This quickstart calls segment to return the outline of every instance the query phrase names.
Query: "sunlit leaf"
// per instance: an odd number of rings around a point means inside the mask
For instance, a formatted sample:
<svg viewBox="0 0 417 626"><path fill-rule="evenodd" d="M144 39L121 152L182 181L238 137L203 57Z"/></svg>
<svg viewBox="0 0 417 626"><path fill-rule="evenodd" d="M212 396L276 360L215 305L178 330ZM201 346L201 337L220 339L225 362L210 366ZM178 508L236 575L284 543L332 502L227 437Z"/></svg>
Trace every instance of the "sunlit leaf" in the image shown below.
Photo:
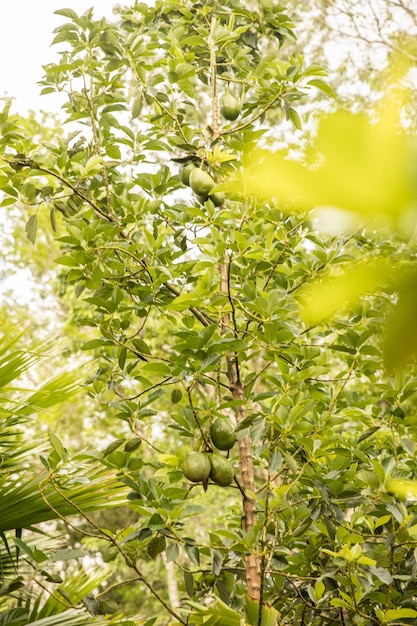
<svg viewBox="0 0 417 626"><path fill-rule="evenodd" d="M300 289L299 297L302 304L302 316L307 323L314 324L326 318L330 318L337 312L351 305L357 301L358 297L365 293L372 292L381 284L392 280L392 266L386 261L382 261L366 264L361 263L353 265L349 264L346 268L340 268L330 273L321 282L316 281Z"/></svg>
<svg viewBox="0 0 417 626"><path fill-rule="evenodd" d="M393 312L387 321L386 332L384 347L384 360L388 370L394 370L404 365L411 356L417 353L417 272L409 275L402 275L399 292L398 299Z"/></svg>
<svg viewBox="0 0 417 626"><path fill-rule="evenodd" d="M387 623L395 620L396 621L400 619L413 618L417 617L417 612L415 609L405 608L401 608L397 609L390 609L385 612L384 617L384 622Z"/></svg>
<svg viewBox="0 0 417 626"><path fill-rule="evenodd" d="M413 159L408 140L398 129L400 107L388 96L380 105L378 122L374 123L366 116L345 111L338 111L323 118L320 122L314 150L319 156L312 165L290 160L285 152L272 153L265 151L255 151L252 156L252 165L247 172L249 190L258 193L286 201L290 198L296 199L302 209L310 209L316 206L330 206L372 217L385 215L397 222L417 204L417 192L410 165Z"/></svg>
<svg viewBox="0 0 417 626"><path fill-rule="evenodd" d="M399 496L404 498L411 497L417 497L417 480L395 479L389 479L386 483L387 490L398 495Z"/></svg>
<svg viewBox="0 0 417 626"><path fill-rule="evenodd" d="M35 244L36 240L37 230L37 226L38 222L37 215L34 215L30 216L26 224L25 229L28 240L33 244Z"/></svg>

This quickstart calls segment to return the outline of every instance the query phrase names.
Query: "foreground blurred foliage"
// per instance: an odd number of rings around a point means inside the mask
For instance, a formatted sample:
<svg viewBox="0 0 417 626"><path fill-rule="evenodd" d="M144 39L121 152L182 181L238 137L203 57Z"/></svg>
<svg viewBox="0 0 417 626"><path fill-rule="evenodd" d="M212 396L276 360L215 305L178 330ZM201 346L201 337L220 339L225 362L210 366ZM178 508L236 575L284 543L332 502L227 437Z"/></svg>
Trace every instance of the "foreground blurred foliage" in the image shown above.
<svg viewBox="0 0 417 626"><path fill-rule="evenodd" d="M243 174L248 190L266 197L275 197L283 204L292 198L299 211L317 207L334 208L334 221L338 220L337 209L353 213L358 223L368 220L368 229L389 228L402 232L402 237L414 239L417 213L417 172L415 166L416 144L401 128L401 116L407 103L406 95L398 85L392 84L379 104L373 119L364 115L338 111L325 117L320 121L315 143L310 148L311 153L304 163L289 159L286 151L275 153L265 151L252 152L252 166ZM398 294L398 301L387 323L384 356L385 364L389 371L403 366L410 357L417 354L417 340L414 321L417 316L417 277L414 259L397 258L385 252L373 259L366 259L358 265L357 260L332 270L300 291L300 298L303 303L303 317L309 323L315 324L324 319L333 317L340 309L353 303L363 294L372 292L382 285ZM231 189L240 188L240 182L229 185Z"/></svg>

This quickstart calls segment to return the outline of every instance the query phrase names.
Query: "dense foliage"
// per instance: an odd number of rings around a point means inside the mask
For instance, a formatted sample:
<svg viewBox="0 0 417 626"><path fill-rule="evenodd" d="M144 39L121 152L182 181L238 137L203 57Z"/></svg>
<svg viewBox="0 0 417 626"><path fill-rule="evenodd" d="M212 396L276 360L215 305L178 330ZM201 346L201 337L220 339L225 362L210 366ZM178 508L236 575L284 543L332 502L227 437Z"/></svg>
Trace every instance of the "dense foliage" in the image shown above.
<svg viewBox="0 0 417 626"><path fill-rule="evenodd" d="M65 110L72 132L41 141L5 109L2 116L0 184L5 195L3 207L19 202L28 210L27 235L35 244L38 225L46 212L62 250L58 259L67 295L78 299L76 319L92 336L82 347L94 353L100 364L86 383L89 394L108 415L122 422L121 436L96 453L97 462L115 472L128 492L129 512L115 529L111 516L98 522L81 503L76 505L85 542L118 567L118 578L108 590L108 598L123 601L117 594L123 580L147 592L160 608L155 618L155 603L131 619L140 624L219 624L265 626L276 624L415 624L417 508L403 480L416 476L416 380L412 369L385 375L381 350L384 319L395 298L387 289L365 297L333 322L307 324L299 314L299 289L334 268L354 261L412 258L412 246L391 233L377 234L362 227L341 235L318 231L315 222L290 202L254 195L243 173L255 145L272 146L278 139L278 122L302 126L295 106L317 89L331 96L322 66L305 66L301 53L288 58L284 50L295 26L282 5L262 0L253 11L236 2L158 1L153 8L140 3L120 11L117 24L94 20L91 10L79 17L71 8L58 11L66 20L57 30L54 42L64 48L60 63L47 65L43 92L60 90L69 94ZM67 466L66 452L52 436L53 454L42 460L51 476ZM83 602L93 615L110 612L103 586L99 599L86 595ZM216 187L231 175L242 184L232 192ZM170 574L170 593L160 584L162 567ZM84 478L94 494L95 485L88 473ZM28 516L29 527L43 520Z"/></svg>

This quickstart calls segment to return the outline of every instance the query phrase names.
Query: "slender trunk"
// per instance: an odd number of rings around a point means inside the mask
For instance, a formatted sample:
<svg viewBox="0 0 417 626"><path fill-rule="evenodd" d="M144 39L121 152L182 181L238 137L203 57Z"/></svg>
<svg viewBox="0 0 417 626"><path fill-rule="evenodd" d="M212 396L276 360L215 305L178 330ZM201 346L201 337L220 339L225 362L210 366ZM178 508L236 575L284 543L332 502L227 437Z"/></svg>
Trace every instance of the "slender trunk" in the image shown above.
<svg viewBox="0 0 417 626"><path fill-rule="evenodd" d="M254 490L254 471L251 440L249 435L239 440L239 460L241 480L241 485L243 493L243 526L246 533L257 523L256 503L250 495ZM215 16L213 16L209 41L211 77L212 118L211 123L211 139L214 140L219 137L219 106L218 99L216 49L214 43ZM261 575L260 558L255 552L245 555L245 565L248 597L259 602L261 586ZM245 391L240 377L238 356L235 354L226 355L227 375L230 389L234 400L245 401ZM228 265L225 259L219 266L221 292L226 293L230 301ZM231 314L225 314L222 319L221 324L223 328L230 330L236 335L237 329L231 325ZM246 406L242 403L236 411L236 417L238 422L244 419L247 414Z"/></svg>
<svg viewBox="0 0 417 626"><path fill-rule="evenodd" d="M256 503L249 494L254 492L254 470L252 454L252 446L250 436L247 435L239 440L239 460L241 479L241 485L245 494L243 497L243 519L245 532L247 532L257 523L257 518ZM261 579L261 572L260 559L258 555L254 553L250 553L245 556L245 560L247 587L248 596L253 600L260 601ZM234 400L245 401L245 392L240 378L238 361L236 356L226 356L227 364L227 375ZM241 405L237 410L236 414L238 422L243 420L247 414L246 405Z"/></svg>
<svg viewBox="0 0 417 626"><path fill-rule="evenodd" d="M254 491L254 471L251 436L247 435L239 440L239 461L241 480L241 486L243 490L243 523L245 532L249 531L257 522L256 504L251 495ZM261 569L259 556L253 552L245 556L245 565L248 596L253 600L260 601L261 579ZM245 391L240 376L238 355L226 355L227 376L233 399L245 402ZM225 293L230 297L228 270L226 263L222 263L220 267L221 281L221 291ZM247 414L246 405L242 403L236 410L236 417L238 422L244 419ZM223 327L231 329L230 314L223 316L222 323Z"/></svg>
<svg viewBox="0 0 417 626"><path fill-rule="evenodd" d="M180 607L180 603L178 587L177 581L175 573L175 566L173 562L167 560L165 553L162 553L162 559L163 559L166 571L167 587L168 594L170 605L173 609L177 609Z"/></svg>

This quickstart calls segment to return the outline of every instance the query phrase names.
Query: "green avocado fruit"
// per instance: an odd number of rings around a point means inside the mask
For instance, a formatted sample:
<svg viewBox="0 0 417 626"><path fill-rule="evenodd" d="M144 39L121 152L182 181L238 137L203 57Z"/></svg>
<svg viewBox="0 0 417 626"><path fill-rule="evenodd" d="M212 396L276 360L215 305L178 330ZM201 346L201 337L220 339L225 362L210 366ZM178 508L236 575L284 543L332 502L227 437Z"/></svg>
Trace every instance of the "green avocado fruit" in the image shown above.
<svg viewBox="0 0 417 626"><path fill-rule="evenodd" d="M196 198L199 204L203 206L204 206L205 202L209 199L209 196L200 196L196 195Z"/></svg>
<svg viewBox="0 0 417 626"><path fill-rule="evenodd" d="M212 190L215 185L215 183L211 176L205 172L200 168L194 168L191 172L189 178L189 183L192 189L196 195L201 196L208 196L209 192Z"/></svg>
<svg viewBox="0 0 417 626"><path fill-rule="evenodd" d="M239 116L241 112L241 106L238 100L228 92L221 97L220 102L220 111L223 117L227 120L232 121L236 120Z"/></svg>
<svg viewBox="0 0 417 626"><path fill-rule="evenodd" d="M229 461L225 458L217 454L209 454L209 461L211 466L210 477L213 482L219 486L225 487L230 485L233 481L234 477L234 471L233 467Z"/></svg>
<svg viewBox="0 0 417 626"><path fill-rule="evenodd" d="M210 194L209 193L209 198L213 203L216 207L221 206L225 201L225 194L221 192L215 192Z"/></svg>
<svg viewBox="0 0 417 626"><path fill-rule="evenodd" d="M213 443L216 448L223 451L230 450L234 445L236 441L236 437L233 426L230 422L230 420L224 417L220 417L215 420L211 426L210 432L210 436Z"/></svg>
<svg viewBox="0 0 417 626"><path fill-rule="evenodd" d="M179 177L182 183L185 185L189 186L189 180L192 170L196 168L196 166L193 162L189 162L181 165L179 169Z"/></svg>
<svg viewBox="0 0 417 626"><path fill-rule="evenodd" d="M182 464L182 469L185 477L192 482L200 482L207 481L209 477L211 469L211 464L207 455L201 452L195 452L195 451L187 454Z"/></svg>

